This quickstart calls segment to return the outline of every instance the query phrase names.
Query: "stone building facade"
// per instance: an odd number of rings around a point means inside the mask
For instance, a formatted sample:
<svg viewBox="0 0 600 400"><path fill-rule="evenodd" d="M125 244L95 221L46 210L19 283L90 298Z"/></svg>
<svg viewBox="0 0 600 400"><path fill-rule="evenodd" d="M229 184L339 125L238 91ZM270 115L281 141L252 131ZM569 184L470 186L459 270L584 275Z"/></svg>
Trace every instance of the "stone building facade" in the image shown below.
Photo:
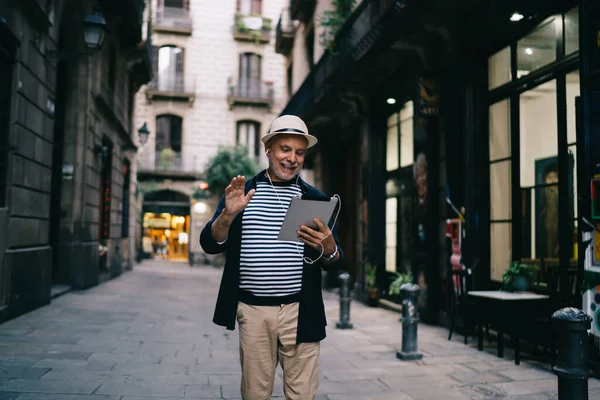
<svg viewBox="0 0 600 400"><path fill-rule="evenodd" d="M1 320L13 317L50 302L51 297L71 288L83 289L120 274L132 266L132 236L130 220L133 194L133 181L130 167L134 162L137 132L132 123L133 99L139 87L151 79L151 54L142 35L144 1L39 0L21 1L8 0L0 3L0 298ZM107 30L100 48L92 49L87 34L92 33L82 21L93 15L100 21L104 19Z"/></svg>
<svg viewBox="0 0 600 400"><path fill-rule="evenodd" d="M206 178L204 171L207 163L219 148L239 144L248 146L250 155L262 166L266 166L266 159L258 138L267 131L270 123L279 113L287 101L288 93L285 83L284 57L276 53L274 47L276 24L283 8L289 4L284 0L232 0L217 2L209 0L153 0L149 14L152 19L152 41L154 52L154 79L136 95L135 126L146 124L150 132L149 141L140 148L137 168L138 202L138 238L142 231L142 217L147 212L164 212L189 218L186 229L189 234L189 254L179 254L180 258L196 255L201 263L204 256L199 244L199 232L214 211L218 199L207 199L201 208L194 207L193 190ZM145 201L144 196L154 196L160 191L164 197Z"/></svg>

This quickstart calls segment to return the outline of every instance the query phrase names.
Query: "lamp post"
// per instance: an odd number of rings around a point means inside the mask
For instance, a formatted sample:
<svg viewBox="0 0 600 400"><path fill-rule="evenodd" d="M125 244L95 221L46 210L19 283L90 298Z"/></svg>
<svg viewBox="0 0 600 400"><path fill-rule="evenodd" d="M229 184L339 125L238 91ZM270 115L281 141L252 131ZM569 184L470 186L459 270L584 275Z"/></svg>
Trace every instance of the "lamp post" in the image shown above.
<svg viewBox="0 0 600 400"><path fill-rule="evenodd" d="M138 129L139 140L141 145L143 146L147 143L148 139L150 133L147 127L147 125L145 121L142 127Z"/></svg>
<svg viewBox="0 0 600 400"><path fill-rule="evenodd" d="M71 58L77 58L81 56L89 56L95 51L100 49L103 43L105 37L108 32L107 24L100 10L96 8L93 13L87 16L82 22L84 33L84 39L87 50L86 52L82 52L66 50L60 50L56 49L52 50L46 50L45 55L48 59L59 61Z"/></svg>
<svg viewBox="0 0 600 400"><path fill-rule="evenodd" d="M94 51L100 49L103 43L105 36L108 31L106 22L103 16L99 9L95 9L93 13L85 18L82 22L84 29L84 37L86 46L90 51Z"/></svg>

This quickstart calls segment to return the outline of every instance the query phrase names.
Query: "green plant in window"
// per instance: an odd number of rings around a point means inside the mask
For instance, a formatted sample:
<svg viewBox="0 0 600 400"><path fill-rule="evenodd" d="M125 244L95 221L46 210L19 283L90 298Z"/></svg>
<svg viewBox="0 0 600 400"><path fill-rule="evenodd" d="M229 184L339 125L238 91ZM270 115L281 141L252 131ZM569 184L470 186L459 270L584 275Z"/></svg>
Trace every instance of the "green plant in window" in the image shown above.
<svg viewBox="0 0 600 400"><path fill-rule="evenodd" d="M334 0L332 4L334 8L331 10L324 11L321 21L321 27L324 28L320 37L320 43L323 47L329 49L332 53L334 50L336 45L335 40L336 35L352 12L354 6L355 0Z"/></svg>
<svg viewBox="0 0 600 400"><path fill-rule="evenodd" d="M161 169L162 168L168 169L173 167L175 162L175 152L170 148L165 148L160 151L159 157Z"/></svg>

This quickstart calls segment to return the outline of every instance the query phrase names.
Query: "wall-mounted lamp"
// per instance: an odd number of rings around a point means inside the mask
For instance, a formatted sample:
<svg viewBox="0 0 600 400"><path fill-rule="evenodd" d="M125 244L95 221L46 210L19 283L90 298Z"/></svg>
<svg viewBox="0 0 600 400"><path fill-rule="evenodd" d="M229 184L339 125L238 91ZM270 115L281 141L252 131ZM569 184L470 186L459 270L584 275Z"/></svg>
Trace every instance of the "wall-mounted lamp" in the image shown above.
<svg viewBox="0 0 600 400"><path fill-rule="evenodd" d="M64 50L46 50L45 55L48 58L55 60L62 60L70 58L76 58L80 56L89 56L95 51L100 49L103 43L105 37L108 32L107 24L100 10L96 8L93 13L85 18L82 22L84 30L84 38L87 50L86 52L80 52Z"/></svg>
<svg viewBox="0 0 600 400"><path fill-rule="evenodd" d="M141 145L143 146L147 143L149 136L150 133L147 127L147 125L145 121L142 127L138 129L139 140Z"/></svg>

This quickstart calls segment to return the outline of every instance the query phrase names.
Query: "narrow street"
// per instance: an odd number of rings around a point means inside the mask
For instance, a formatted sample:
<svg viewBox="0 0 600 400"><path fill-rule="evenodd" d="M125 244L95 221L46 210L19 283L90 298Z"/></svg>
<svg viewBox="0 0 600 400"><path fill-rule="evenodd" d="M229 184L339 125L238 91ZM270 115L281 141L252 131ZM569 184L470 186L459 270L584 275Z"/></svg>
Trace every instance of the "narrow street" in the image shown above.
<svg viewBox="0 0 600 400"><path fill-rule="evenodd" d="M0 399L88 400L180 399L239 399L239 369L237 349L237 333L213 325L211 321L221 270L206 266L191 268L186 264L147 260L132 272L87 291L68 293L54 300L52 304L0 325ZM383 400L436 399L557 399L557 380L547 366L525 362L517 368L512 361L510 352L504 360L498 359L490 345L488 351L477 352L473 340L465 347L459 334L449 343L446 329L420 325L419 330L419 347L424 356L420 362L403 362L396 359L395 352L401 345L401 324L397 313L352 302L351 317L356 329L343 331L334 328L339 317L337 295L326 292L328 319L328 338L322 343L320 400L363 399ZM590 398L600 398L600 383L590 380ZM277 378L274 397L283 398L281 377Z"/></svg>

